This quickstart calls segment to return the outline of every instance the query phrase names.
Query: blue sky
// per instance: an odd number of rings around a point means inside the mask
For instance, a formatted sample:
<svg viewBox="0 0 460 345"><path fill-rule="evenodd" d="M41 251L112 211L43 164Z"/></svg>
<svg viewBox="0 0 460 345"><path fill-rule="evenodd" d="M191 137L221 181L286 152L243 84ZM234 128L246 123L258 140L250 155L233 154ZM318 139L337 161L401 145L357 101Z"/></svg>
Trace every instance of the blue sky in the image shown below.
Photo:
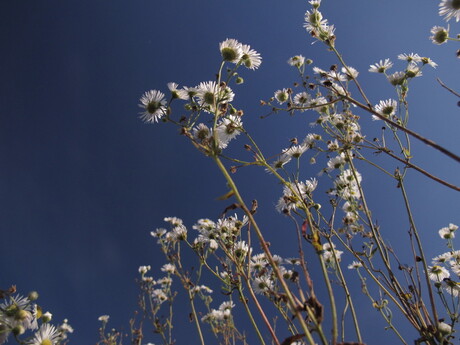
<svg viewBox="0 0 460 345"><path fill-rule="evenodd" d="M94 343L97 338L97 316L111 314L111 326L128 330L128 321L136 305L137 288L134 282L139 265L153 265L158 272L163 260L148 232L163 225L163 216L182 217L190 227L197 218L217 218L226 204L214 200L226 192L224 180L212 162L201 156L172 126L143 124L138 118L138 99L145 90L166 88L166 82L175 81L182 85L193 85L212 79L219 65L218 43L227 38L235 38L260 52L264 62L259 70L241 72L246 82L235 88L237 107L245 109L245 124L263 148L274 154L288 145L288 140L295 136L303 138L313 117L309 112L291 118L283 113L260 121L266 109L259 107L259 100L270 98L275 90L292 85L297 75L285 62L292 55L301 54L314 60L314 65L326 69L337 61L320 43L313 44L303 28L303 16L309 5L306 1L160 1L35 1L0 2L0 39L2 50L0 57L0 230L1 236L0 289L15 283L20 291L39 290L41 303L54 314L56 323L67 317L76 330L71 343ZM459 68L454 45L434 46L428 39L430 27L442 24L435 1L395 1L375 2L360 0L338 2L325 0L321 10L337 28L337 46L347 62L361 72L360 80L374 103L393 96L393 91L380 75L366 73L369 65L387 57L395 61L398 54L415 52L430 57L440 65L436 70L426 69L423 77L413 81L410 98L412 129L459 153L458 132L460 121L457 100L436 84L436 76L459 91ZM427 244L428 257L444 252L436 231L450 222L460 224L457 194L412 172L408 190L413 199L416 216ZM249 168L236 176L248 200L257 198L261 207L260 217L278 251L287 257L291 249L282 242L289 223L272 208L281 194L281 187L262 171ZM373 170L373 175L363 173L371 204L378 205L378 222L387 229L390 242L404 252L406 244L401 240L407 231L400 204L385 202L394 196L394 187ZM451 182L460 184L456 164L420 143L413 142L416 162ZM371 135L377 133L380 125L363 119ZM306 176L314 176L320 168L307 167ZM369 320L374 320L375 313L369 308Z"/></svg>

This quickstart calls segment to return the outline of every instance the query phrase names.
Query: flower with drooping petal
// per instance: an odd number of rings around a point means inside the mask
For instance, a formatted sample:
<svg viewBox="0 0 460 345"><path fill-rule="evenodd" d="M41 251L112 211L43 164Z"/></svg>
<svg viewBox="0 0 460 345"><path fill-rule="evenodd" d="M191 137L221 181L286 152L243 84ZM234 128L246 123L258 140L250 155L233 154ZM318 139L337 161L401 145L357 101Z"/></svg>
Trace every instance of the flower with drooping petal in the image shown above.
<svg viewBox="0 0 460 345"><path fill-rule="evenodd" d="M163 93L157 90L151 90L144 93L140 100L141 104L138 105L145 110L139 114L141 114L140 118L147 123L153 123L158 122L158 120L162 118L166 113L166 106L165 108L166 101Z"/></svg>

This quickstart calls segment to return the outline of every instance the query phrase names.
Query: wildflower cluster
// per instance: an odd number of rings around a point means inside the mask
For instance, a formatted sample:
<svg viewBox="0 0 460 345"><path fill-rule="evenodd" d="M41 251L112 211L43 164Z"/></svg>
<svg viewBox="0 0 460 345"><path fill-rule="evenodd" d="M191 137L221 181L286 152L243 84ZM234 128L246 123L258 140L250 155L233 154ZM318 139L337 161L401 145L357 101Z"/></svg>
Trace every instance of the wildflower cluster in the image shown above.
<svg viewBox="0 0 460 345"><path fill-rule="evenodd" d="M386 325L403 343L407 343L393 319L393 310L398 310L419 335L414 343L449 344L458 321L460 256L452 245L457 226L452 224L438 231L451 250L434 258L430 266L425 256L405 185L408 170L412 169L435 181L458 191L457 187L435 176L412 162L411 141L412 136L459 161L459 157L408 128L409 117L408 96L410 83L423 75L425 66L436 68L437 64L429 58L414 53L397 55L405 67L391 73L394 63L387 58L370 65L368 72L381 74L394 90L394 97L371 102L358 80L361 72L346 64L336 46L335 28L320 12L321 0L310 0L311 8L305 14L305 30L334 54L338 62L328 68L313 65L313 61L299 54L286 60L298 73L299 81L290 86L280 86L261 105L270 107L270 115L285 112L291 115L309 116L314 132L306 131L303 138L294 138L267 156L245 128L242 119L244 112L234 107L235 86L244 82L236 70L242 66L255 71L262 61L259 53L233 39L227 39L219 44L221 63L216 80L202 82L194 87L180 87L175 83L167 84L171 95L168 101L160 90L148 91L141 99L142 119L147 122L165 121L176 125L199 151L212 158L226 179L229 190L221 200L234 199L223 211L219 219L200 218L189 231L180 218L166 217L169 229L159 228L151 232L167 260L160 270L164 276L158 279L148 275L151 266L139 266L142 295L140 305L144 314L148 314L156 333L162 334L165 344L174 342L171 332L173 303L178 292L172 288L173 277L188 294L192 320L204 345L203 322L225 343L247 341L233 313L244 309L260 343L266 342L253 313L258 312L273 344L310 343L348 343L345 337L354 337L359 345L364 343L351 284L342 267L356 271L362 293L380 313ZM289 260L273 253L266 236L271 232L263 231L257 219L257 199L248 207L231 174L249 165L262 167L282 188L281 196L274 203L277 211L292 221L298 256ZM376 169L391 180L400 196L408 229L407 246L411 248L412 262L405 264L395 253L378 221L378 208L374 213L366 197L365 165ZM317 296L315 284L308 265L312 256L318 264L329 301L323 304ZM222 152L241 134L248 142L244 147L252 156L245 160ZM381 134L371 140L365 133L360 120L363 115L384 122ZM264 303L273 306L291 335L283 341L278 338L277 327L269 319ZM457 0L441 0L439 13L448 21L453 18L459 21L459 4ZM439 45L449 38L449 29L434 27L431 39ZM175 119L172 104L176 100L183 100L188 114ZM225 293L225 300L212 308L217 288ZM446 313L442 316L433 298L436 289ZM191 251L197 260L197 265L190 268L185 250ZM160 317L159 310L166 304L170 314ZM215 279L215 284L203 284L207 274ZM331 317L324 323L326 303ZM334 281L343 293L339 294L332 288ZM353 332L345 332L347 324L353 324ZM244 213L227 216L230 209ZM390 132L392 141L384 135L387 128ZM453 298L449 303L444 291ZM337 317L342 307L342 321ZM323 327L331 327L331 332L324 331Z"/></svg>
<svg viewBox="0 0 460 345"><path fill-rule="evenodd" d="M439 15L444 17L444 20L447 22L455 18L456 22L460 22L460 2L457 0L441 0L439 4ZM453 36L450 32L450 26L448 25L447 27L441 26L433 26L430 31L432 35L429 37L434 44L440 45L448 42L449 41L455 41L460 42L460 32ZM460 59L460 49L458 49L456 54Z"/></svg>
<svg viewBox="0 0 460 345"><path fill-rule="evenodd" d="M7 342L11 334L20 343L28 345L55 345L66 344L68 333L73 333L73 329L69 324L65 319L61 325L55 326L50 323L53 315L49 312L43 312L42 309L36 302L38 298L38 293L34 291L29 293L27 297L17 294L14 286L5 291L0 289L0 299L4 300L0 305L0 344Z"/></svg>

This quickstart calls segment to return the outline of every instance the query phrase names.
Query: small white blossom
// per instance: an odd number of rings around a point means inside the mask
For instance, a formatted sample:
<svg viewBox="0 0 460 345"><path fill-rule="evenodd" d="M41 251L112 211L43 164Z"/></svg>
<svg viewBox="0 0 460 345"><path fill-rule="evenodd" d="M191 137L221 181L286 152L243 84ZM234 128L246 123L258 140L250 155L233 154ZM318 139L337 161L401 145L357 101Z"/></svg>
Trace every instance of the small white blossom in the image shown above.
<svg viewBox="0 0 460 345"><path fill-rule="evenodd" d="M384 73L385 71L393 66L393 63L389 60L391 59L387 59L383 60L385 61L381 60L377 63L373 65L370 65L369 72L378 73Z"/></svg>
<svg viewBox="0 0 460 345"><path fill-rule="evenodd" d="M353 261L352 263L348 265L348 269L357 269L363 266L362 263L361 263L357 261Z"/></svg>
<svg viewBox="0 0 460 345"><path fill-rule="evenodd" d="M450 275L446 268L443 267L438 265L433 265L435 266L429 266L428 269L428 275L431 280L439 282L445 279L445 278L449 278Z"/></svg>
<svg viewBox="0 0 460 345"><path fill-rule="evenodd" d="M151 90L144 93L140 100L141 104L138 105L145 110L140 113L140 117L144 122L149 123L153 123L158 122L158 120L162 118L166 113L166 101L163 93L157 90Z"/></svg>
<svg viewBox="0 0 460 345"><path fill-rule="evenodd" d="M168 273L173 274L176 270L175 266L172 264L168 263L168 264L163 265L161 269L161 271Z"/></svg>

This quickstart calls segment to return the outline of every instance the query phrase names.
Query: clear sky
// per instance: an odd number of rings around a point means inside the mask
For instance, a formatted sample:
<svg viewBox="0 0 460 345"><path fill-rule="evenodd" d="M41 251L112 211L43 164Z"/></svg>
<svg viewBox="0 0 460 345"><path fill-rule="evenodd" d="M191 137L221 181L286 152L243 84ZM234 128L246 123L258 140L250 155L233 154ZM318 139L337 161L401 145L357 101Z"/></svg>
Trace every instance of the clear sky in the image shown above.
<svg viewBox="0 0 460 345"><path fill-rule="evenodd" d="M157 273L164 261L149 232L162 225L164 216L180 216L190 227L196 219L206 217L216 219L226 204L214 200L226 192L224 180L210 161L200 155L174 128L160 124L147 126L138 119L138 99L148 89L166 89L166 82L174 81L182 85L193 85L212 79L221 61L217 44L227 38L235 38L257 50L263 56L263 64L258 71L244 71L245 84L234 88L237 107L245 109L245 124L264 149L276 155L295 136L304 138L313 114L303 113L292 118L283 113L260 121L267 110L259 106L259 99L269 99L277 89L292 86L297 74L285 61L291 56L301 54L314 60L314 65L326 69L336 61L319 42L314 44L303 28L303 16L308 7L307 1L138 0L129 2L117 0L43 1L0 1L0 289L16 284L20 292L39 291L41 303L53 313L56 323L67 317L76 330L70 339L73 344L91 344L97 341L98 315L111 314L111 327L129 329L128 321L136 305L137 288L134 281L139 265L152 265ZM379 75L367 73L369 65L387 57L395 61L398 54L415 52L430 57L440 65L437 69L425 69L424 76L413 82L410 95L412 128L458 153L459 110L456 99L436 84L436 76L456 90L460 89L458 60L455 56L456 45L435 46L428 39L430 27L444 23L437 13L437 1L361 0L343 1L323 0L322 13L336 26L337 46L347 62L361 72L360 81L374 103L394 96L391 87ZM450 222L460 224L458 194L413 173L408 188L413 200L417 221L425 238L429 258L445 251L436 231ZM259 216L278 252L283 256L293 256L284 241L289 223L273 209L282 189L273 179L254 167L237 175L248 200L258 198L261 210ZM399 205L383 202L393 197L394 187L374 171L368 176L364 170L364 182L370 193L370 203L379 206L377 218L395 247L406 250L401 240L408 230ZM415 162L454 183L460 184L457 165L429 148L414 142ZM381 125L364 119L370 134L377 133ZM377 314L369 307L367 323L377 322ZM305 176L316 176L320 168L308 167Z"/></svg>

